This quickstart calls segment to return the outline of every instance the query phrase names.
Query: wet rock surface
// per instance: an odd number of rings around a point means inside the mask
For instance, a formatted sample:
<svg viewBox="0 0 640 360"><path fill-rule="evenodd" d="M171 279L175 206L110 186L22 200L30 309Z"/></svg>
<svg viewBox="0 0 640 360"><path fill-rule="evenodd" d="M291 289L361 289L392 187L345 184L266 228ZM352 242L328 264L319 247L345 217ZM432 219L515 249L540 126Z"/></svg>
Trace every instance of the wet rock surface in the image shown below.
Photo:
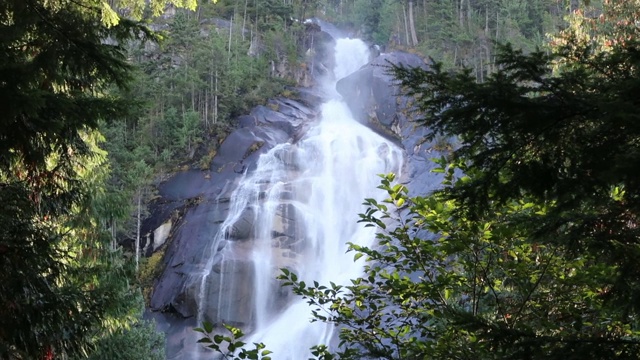
<svg viewBox="0 0 640 360"><path fill-rule="evenodd" d="M254 167L259 156L279 144L292 141L296 137L303 124L315 121L317 113L309 105L287 99L282 103L290 113L294 109L299 112L297 117L286 116L276 111L260 109L250 116L257 119L257 125L252 125L235 130L223 142L217 154L213 159L209 170L192 169L176 173L170 179L159 185L159 199L152 207L153 215L144 227L148 229L156 229L175 211L182 208L187 208L179 224L174 225L173 241L186 237L177 235L188 232L188 237L209 236L211 231L203 232L200 228L210 228L221 223L225 219L231 194L244 173ZM174 254L166 253L169 258ZM188 220L192 224L185 226ZM288 125L283 125L286 120Z"/></svg>
<svg viewBox="0 0 640 360"><path fill-rule="evenodd" d="M212 244L229 212L230 199L241 178L254 169L259 156L279 144L294 141L307 124L316 120L317 112L314 104L284 98L271 100L267 106L258 107L242 119L242 126L228 136L213 159L209 170L198 170L194 169L178 172L158 187L159 198L152 206L152 215L143 226L147 232L153 232L169 219L173 221L164 258L164 270L154 287L150 300L150 311L154 312L153 316L168 333L167 358L190 359L184 344L198 337L195 333L185 333L183 327L193 323L198 314L197 300L202 290L210 300L212 305L204 314L206 318L237 325L245 325L252 322L250 289L242 284L252 284L253 268L248 256L252 244L254 212L248 207L228 232L227 240ZM204 291L200 275L206 270L210 271ZM214 255L224 249L225 257ZM207 261L214 254L213 262ZM290 220L283 217L283 223Z"/></svg>
<svg viewBox="0 0 640 360"><path fill-rule="evenodd" d="M436 141L424 142L424 137L427 131L416 123L420 115L413 106L410 98L403 96L397 82L389 72L391 64L400 65L407 67L423 67L427 66L421 58L414 54L402 52L383 53L360 70L338 81L337 90L343 95L345 100L356 119L382 135L392 139L402 147L406 153L405 165L400 180L409 187L411 196L425 194L439 187L440 181L439 176L430 171L436 166L431 159L438 158L447 152L446 146L439 146Z"/></svg>

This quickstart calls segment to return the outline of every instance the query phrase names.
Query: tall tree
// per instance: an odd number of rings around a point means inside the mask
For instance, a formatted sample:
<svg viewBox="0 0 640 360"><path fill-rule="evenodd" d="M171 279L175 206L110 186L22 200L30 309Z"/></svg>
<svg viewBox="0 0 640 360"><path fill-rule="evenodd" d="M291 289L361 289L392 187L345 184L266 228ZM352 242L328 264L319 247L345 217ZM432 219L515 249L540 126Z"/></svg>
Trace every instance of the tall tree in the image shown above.
<svg viewBox="0 0 640 360"><path fill-rule="evenodd" d="M128 283L131 273L118 252L114 252L103 226L105 203L101 197L106 174L105 154L98 149L99 135L95 131L100 120L112 120L122 117L130 103L108 91L113 87L126 88L131 68L127 61L124 45L129 39L150 34L145 28L130 20L120 19L116 22L106 2L89 0L75 1L10 0L0 3L0 117L0 198L4 208L0 220L0 358L53 359L85 354L91 347L95 337L110 326L129 319L135 292Z"/></svg>

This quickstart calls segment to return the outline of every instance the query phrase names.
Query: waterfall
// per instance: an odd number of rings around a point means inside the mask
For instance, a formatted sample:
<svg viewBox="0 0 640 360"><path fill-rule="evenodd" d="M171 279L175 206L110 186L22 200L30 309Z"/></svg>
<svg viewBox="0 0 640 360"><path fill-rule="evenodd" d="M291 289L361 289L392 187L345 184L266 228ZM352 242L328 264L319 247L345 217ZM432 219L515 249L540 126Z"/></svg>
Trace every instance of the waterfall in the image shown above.
<svg viewBox="0 0 640 360"><path fill-rule="evenodd" d="M380 180L375 174L401 171L403 157L402 150L373 131L354 120L348 108L334 90L337 80L357 70L368 62L369 56L367 46L359 40L341 39L336 42L334 77L325 83L333 98L322 105L320 118L298 142L278 145L260 157L256 169L244 177L232 197L228 216L212 245L213 253L203 270L199 295L199 322L208 316L212 297L217 296L216 320L222 319L238 305L220 299L249 286L250 290L244 299L250 306L251 336L246 343L263 342L273 353L271 358L279 360L298 360L310 357L309 347L320 344L329 344L334 336L332 326L319 322L310 323L311 309L305 301L291 294L275 280L281 268L288 268L306 282L347 284L348 280L361 275L363 262L353 262L353 253L345 253L349 242L368 246L375 238L375 229L358 223L358 214L365 211L362 203L365 198L383 198L385 194L376 188ZM218 280L220 284L232 282L222 290L222 284L213 295L210 276L214 267L221 278L230 272L220 267L237 265L234 261L220 262L220 258L237 259L244 257L250 259L251 274L245 276L244 283L237 279Z"/></svg>

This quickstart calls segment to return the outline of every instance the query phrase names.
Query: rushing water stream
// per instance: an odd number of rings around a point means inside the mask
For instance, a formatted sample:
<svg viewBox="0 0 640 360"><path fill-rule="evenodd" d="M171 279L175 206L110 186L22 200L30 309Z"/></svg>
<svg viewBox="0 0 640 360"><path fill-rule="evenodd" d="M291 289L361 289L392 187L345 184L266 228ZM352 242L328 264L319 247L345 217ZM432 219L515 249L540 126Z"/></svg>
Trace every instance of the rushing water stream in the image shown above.
<svg viewBox="0 0 640 360"><path fill-rule="evenodd" d="M260 157L256 170L245 175L232 197L229 214L214 242L213 249L219 249L218 243L226 241L237 229L233 227L250 212L253 223L251 240L243 243L237 241L221 250L224 257L251 257L253 264L252 284L237 284L252 289L249 295L253 306L251 336L246 343L263 342L273 353L271 358L279 360L298 360L309 358L309 347L319 344L328 344L333 336L333 327L319 322L310 323L311 309L303 300L287 293L275 278L283 267L289 268L305 281L327 284L331 281L344 284L361 273L363 263L353 261L353 253L345 254L348 242L366 245L375 239L374 229L358 224L358 214L363 212L363 199L368 197L379 198L385 195L375 188L379 183L378 173L399 172L402 166L402 150L353 119L348 108L334 90L336 80L354 72L367 63L369 55L366 45L359 40L341 39L336 43L334 78L326 80L327 93L333 94L332 99L322 105L320 119L299 142L278 145ZM202 275L199 297L199 322L205 319L211 293L208 283L211 270L216 260L213 253ZM217 309L217 313L222 314L231 309ZM216 296L225 297L225 291L219 291Z"/></svg>

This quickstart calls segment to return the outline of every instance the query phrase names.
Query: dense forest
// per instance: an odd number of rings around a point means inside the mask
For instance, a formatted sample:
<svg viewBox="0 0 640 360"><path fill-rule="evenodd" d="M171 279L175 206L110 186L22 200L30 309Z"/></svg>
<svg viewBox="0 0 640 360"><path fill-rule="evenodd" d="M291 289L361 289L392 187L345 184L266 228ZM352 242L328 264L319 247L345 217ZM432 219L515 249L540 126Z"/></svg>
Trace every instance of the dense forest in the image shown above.
<svg viewBox="0 0 640 360"><path fill-rule="evenodd" d="M443 191L412 198L390 176L381 180L390 197L389 204L372 203L361 221L381 228L379 249L353 248L357 253L385 266L368 266L366 276L347 288L299 283L294 274L283 273L283 281L312 303L331 311L317 319L343 325L341 339L345 347L336 354L321 346L314 350L319 359L374 357L392 359L423 358L639 358L640 350L637 307L638 289L637 179L632 174L638 162L637 106L639 1L501 0L223 0L199 3L188 1L9 0L0 3L0 202L4 207L0 217L0 359L162 359L163 338L142 316L145 298L162 251L147 260L140 252L141 228L156 185L171 173L187 168L206 168L238 116L275 95L296 96L294 87L312 84L306 51L310 27L303 20L317 15L388 51L399 50L417 53L434 64L431 71L397 68L395 73L418 103L420 125L429 127L431 138L443 136L459 138L459 147L438 163L444 176ZM394 217L392 205L411 211L396 229L384 229L383 217ZM268 358L268 350L244 352L245 358ZM417 229L427 229L437 236L435 241L423 241ZM204 337L216 345L239 340L232 337Z"/></svg>

